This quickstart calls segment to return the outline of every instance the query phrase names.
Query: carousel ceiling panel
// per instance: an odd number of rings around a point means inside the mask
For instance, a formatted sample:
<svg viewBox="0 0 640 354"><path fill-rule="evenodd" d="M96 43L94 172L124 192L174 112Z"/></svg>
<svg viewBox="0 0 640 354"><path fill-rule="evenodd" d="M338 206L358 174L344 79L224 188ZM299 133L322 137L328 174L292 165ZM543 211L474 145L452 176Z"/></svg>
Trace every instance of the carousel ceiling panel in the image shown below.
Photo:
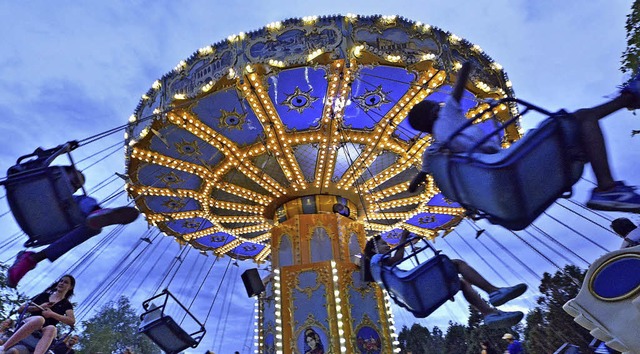
<svg viewBox="0 0 640 354"><path fill-rule="evenodd" d="M273 76L269 76L269 96L274 103L278 114L283 123L289 131L293 130L300 131L318 128L323 111L324 105L324 95L326 94L327 84L326 71L322 68L303 67L289 70L284 70Z"/></svg>
<svg viewBox="0 0 640 354"><path fill-rule="evenodd" d="M215 165L220 162L223 156L220 151L188 131L172 126L168 126L158 131L158 134L154 134L150 141L150 145L149 149L163 155L180 160L195 164L198 164L206 166Z"/></svg>
<svg viewBox="0 0 640 354"><path fill-rule="evenodd" d="M381 153L367 169L367 171L362 175L365 181L367 181L381 172L390 167L394 165L400 157L396 154L390 151L386 151Z"/></svg>
<svg viewBox="0 0 640 354"><path fill-rule="evenodd" d="M223 181L230 184L237 185L263 195L267 195L270 193L251 178L239 171L234 169L228 173L223 176Z"/></svg>
<svg viewBox="0 0 640 354"><path fill-rule="evenodd" d="M222 190L217 189L212 191L211 198L217 201L224 201L236 203L241 203L249 205L256 205L259 203L252 201L248 198L243 198L234 194L229 193Z"/></svg>
<svg viewBox="0 0 640 354"><path fill-rule="evenodd" d="M182 219L166 222L166 226L171 230L179 234L190 234L198 231L205 230L212 227L213 225L210 221L204 218L198 217L193 218Z"/></svg>
<svg viewBox="0 0 640 354"><path fill-rule="evenodd" d="M417 169L413 166L410 166L384 182L379 185L379 189L387 189L410 180L414 177L416 173L418 173Z"/></svg>
<svg viewBox="0 0 640 354"><path fill-rule="evenodd" d="M148 208L155 213L173 213L200 210L201 206L199 202L191 198L166 196L145 196L143 199Z"/></svg>
<svg viewBox="0 0 640 354"><path fill-rule="evenodd" d="M425 212L427 213L420 213L405 221L407 224L421 228L428 229L433 229L440 228L452 221L456 217L452 215L433 213Z"/></svg>
<svg viewBox="0 0 640 354"><path fill-rule="evenodd" d="M289 182L277 161L272 154L265 154L257 157L252 161L254 166L258 166L259 170L268 175L281 185L284 186L288 186Z"/></svg>
<svg viewBox="0 0 640 354"><path fill-rule="evenodd" d="M337 149L337 157L335 165L334 173L332 179L333 181L337 181L342 179L344 174L353 163L360 155L367 146L362 144L346 143L342 143Z"/></svg>
<svg viewBox="0 0 640 354"><path fill-rule="evenodd" d="M240 256L240 258L251 258L257 256L266 246L249 242L245 242L240 245L232 250L230 251Z"/></svg>
<svg viewBox="0 0 640 354"><path fill-rule="evenodd" d="M184 189L196 190L200 188L202 182L201 178L193 174L168 167L151 164L142 164L137 171L137 178L139 183L143 185L151 186L155 188Z"/></svg>
<svg viewBox="0 0 640 354"><path fill-rule="evenodd" d="M196 105L192 108L192 112L198 116L199 120L220 134L231 140L239 146L245 146L259 141L264 132L263 128L255 114L252 110L248 109L243 99L238 96L238 92L234 87L223 91L219 91L208 95L197 101Z"/></svg>
<svg viewBox="0 0 640 354"><path fill-rule="evenodd" d="M361 68L356 79L353 81L350 102L345 108L345 113L344 126L354 129L373 129L376 123L390 111L408 91L416 77L414 73L408 71L403 68L384 66L376 66L371 68L367 67ZM393 81L388 79L393 77Z"/></svg>
<svg viewBox="0 0 640 354"><path fill-rule="evenodd" d="M224 246L232 241L236 240L236 237L230 234L223 232L215 232L215 233L197 238L197 239L194 241L207 248L218 248Z"/></svg>
<svg viewBox="0 0 640 354"><path fill-rule="evenodd" d="M295 157L302 171L306 181L310 182L314 181L315 177L316 164L318 153L318 144L305 144L303 145L298 145L293 147Z"/></svg>
<svg viewBox="0 0 640 354"><path fill-rule="evenodd" d="M429 206L447 207L456 208L461 208L460 204L459 204L448 199L444 197L445 196L441 193L437 193L433 198L431 198L427 204Z"/></svg>
<svg viewBox="0 0 640 354"><path fill-rule="evenodd" d="M386 208L385 208L375 205L376 209L380 211L380 212L389 213L402 213L411 211L416 209L416 207L420 204L417 202L413 203L410 203L406 205L396 206L390 205L390 207Z"/></svg>

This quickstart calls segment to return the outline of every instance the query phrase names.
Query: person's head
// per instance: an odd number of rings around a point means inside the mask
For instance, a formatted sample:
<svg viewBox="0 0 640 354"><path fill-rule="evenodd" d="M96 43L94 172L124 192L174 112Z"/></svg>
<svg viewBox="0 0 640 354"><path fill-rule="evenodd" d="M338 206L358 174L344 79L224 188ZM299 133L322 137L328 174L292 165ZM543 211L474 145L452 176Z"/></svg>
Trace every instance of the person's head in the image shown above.
<svg viewBox="0 0 640 354"><path fill-rule="evenodd" d="M73 166L63 166L64 169L68 176L69 176L70 182L75 191L79 189L84 185L85 181L85 176Z"/></svg>
<svg viewBox="0 0 640 354"><path fill-rule="evenodd" d="M14 323L14 320L10 318L8 318L6 319L0 323L0 328L1 330L5 330L10 328L13 327Z"/></svg>
<svg viewBox="0 0 640 354"><path fill-rule="evenodd" d="M502 338L503 340L507 340L510 343L514 341L515 339L513 335L509 333L505 333Z"/></svg>
<svg viewBox="0 0 640 354"><path fill-rule="evenodd" d="M491 347L491 343L487 340L485 340L481 342L481 345L483 349L490 349Z"/></svg>
<svg viewBox="0 0 640 354"><path fill-rule="evenodd" d="M57 291L65 294L63 298L68 299L74 294L74 292L76 281L74 277L68 274L63 276L57 281L51 285L48 289L50 291Z"/></svg>
<svg viewBox="0 0 640 354"><path fill-rule="evenodd" d="M133 352L130 347L126 347L124 351L124 354L132 354Z"/></svg>
<svg viewBox="0 0 640 354"><path fill-rule="evenodd" d="M440 104L439 103L427 100L424 100L413 107L410 111L408 115L408 119L409 123L413 129L423 132L432 133L434 123L437 119L440 108Z"/></svg>
<svg viewBox="0 0 640 354"><path fill-rule="evenodd" d="M637 228L637 227L632 221L627 218L623 217L615 219L614 219L611 224L611 228L619 235L623 237L625 237L630 233Z"/></svg>
<svg viewBox="0 0 640 354"><path fill-rule="evenodd" d="M77 344L79 341L79 336L77 335L69 335L65 341L67 346L70 348Z"/></svg>

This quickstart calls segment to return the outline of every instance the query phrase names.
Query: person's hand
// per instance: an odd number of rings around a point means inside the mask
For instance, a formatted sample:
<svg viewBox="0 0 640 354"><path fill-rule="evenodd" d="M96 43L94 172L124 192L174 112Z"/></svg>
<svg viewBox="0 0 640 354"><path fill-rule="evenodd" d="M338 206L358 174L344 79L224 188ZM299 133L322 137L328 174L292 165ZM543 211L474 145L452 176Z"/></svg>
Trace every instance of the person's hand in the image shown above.
<svg viewBox="0 0 640 354"><path fill-rule="evenodd" d="M411 232L405 229L405 230L402 231L399 242L401 243L405 242L411 233Z"/></svg>
<svg viewBox="0 0 640 354"><path fill-rule="evenodd" d="M42 316L45 318L52 318L56 313L51 310L52 309L46 308L42 311Z"/></svg>

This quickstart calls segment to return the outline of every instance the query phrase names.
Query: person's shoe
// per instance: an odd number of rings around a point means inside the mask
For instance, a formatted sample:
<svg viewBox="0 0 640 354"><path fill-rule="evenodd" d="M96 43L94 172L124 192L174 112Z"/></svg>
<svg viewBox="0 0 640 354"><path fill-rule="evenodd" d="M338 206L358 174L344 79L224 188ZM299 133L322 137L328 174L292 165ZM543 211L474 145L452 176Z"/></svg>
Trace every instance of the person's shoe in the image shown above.
<svg viewBox="0 0 640 354"><path fill-rule="evenodd" d="M99 209L91 213L87 216L86 223L87 226L94 229L99 229L106 226L116 224L127 224L133 222L137 218L139 214L138 210L133 207L121 207L110 209Z"/></svg>
<svg viewBox="0 0 640 354"><path fill-rule="evenodd" d="M591 209L609 211L615 211L640 213L640 196L635 191L636 187L632 186L626 186L622 181L617 181L614 188L608 191L599 191L596 189L593 190L590 200L587 202L586 206Z"/></svg>
<svg viewBox="0 0 640 354"><path fill-rule="evenodd" d="M489 302L495 307L502 305L509 301L518 297L524 293L527 289L527 285L522 283L521 283L514 286L501 288L489 294Z"/></svg>
<svg viewBox="0 0 640 354"><path fill-rule="evenodd" d="M493 313L488 315L484 317L484 324L488 326L499 327L510 327L515 325L519 323L524 317L524 313L518 311L512 312L508 312L498 311L497 313Z"/></svg>
<svg viewBox="0 0 640 354"><path fill-rule="evenodd" d="M24 276L28 272L36 267L37 262L33 260L32 255L34 255L34 252L22 251L19 252L13 265L9 268L8 272L7 281L7 285L11 288L16 288L19 282Z"/></svg>

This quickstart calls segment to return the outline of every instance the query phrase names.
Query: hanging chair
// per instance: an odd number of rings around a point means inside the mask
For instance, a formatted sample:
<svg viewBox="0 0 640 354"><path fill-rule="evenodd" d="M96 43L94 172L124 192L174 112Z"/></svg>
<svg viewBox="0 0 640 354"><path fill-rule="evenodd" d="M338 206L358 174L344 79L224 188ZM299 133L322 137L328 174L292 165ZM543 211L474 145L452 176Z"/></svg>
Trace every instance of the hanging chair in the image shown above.
<svg viewBox="0 0 640 354"><path fill-rule="evenodd" d="M371 260L371 274L376 282L386 290L395 303L411 312L415 317L423 318L429 315L448 300L453 300L454 295L460 290L460 280L455 266L449 258L438 250L427 240L423 239L425 246L415 247L412 242L416 239L410 239L398 245L387 253L374 255ZM410 270L403 270L398 267L411 258L418 260L417 255L429 248L434 253L433 257L419 264ZM405 255L403 259L392 266L384 266L384 261L390 257L393 252L401 247L405 247L406 243L412 243L412 251Z"/></svg>
<svg viewBox="0 0 640 354"><path fill-rule="evenodd" d="M640 246L636 246L613 251L604 255L591 264L585 276L583 284L577 296L563 305L563 309L573 317L575 322L590 331L592 336L604 342L606 346L624 353L637 353L640 348L640 338L637 325L640 321L640 265Z"/></svg>
<svg viewBox="0 0 640 354"><path fill-rule="evenodd" d="M204 336L206 332L204 325L197 320L189 311L186 307L181 304L166 288L159 294L143 302L143 307L145 311L140 317L141 321L138 332L143 333L164 351L168 354L173 354L178 353L188 348L196 348ZM173 318L166 313L167 305L169 300L176 303L183 314L183 319L187 318L199 327L196 331L189 333L182 328ZM158 306L154 302L154 300L162 304Z"/></svg>
<svg viewBox="0 0 640 354"><path fill-rule="evenodd" d="M39 148L32 153L21 157L17 160L16 164L8 169L6 180L0 182L6 189L6 194L10 209L19 226L28 235L29 240L25 243L25 247L36 247L49 244L84 222L85 217L72 196L75 190L72 186L70 179L63 166L50 166L53 160L62 154L67 153L71 162L71 166L74 166L70 152L79 146L77 142L69 142L54 148L46 150Z"/></svg>
<svg viewBox="0 0 640 354"><path fill-rule="evenodd" d="M465 207L471 216L477 218L485 218L492 223L514 230L522 230L530 224L557 199L561 197L567 198L571 196L572 187L582 175L585 159L581 150L578 131L579 127L575 117L563 111L552 113L521 100L512 98L507 98L495 102L490 108L478 114L480 116L499 104L517 102L525 107L522 113L506 122L486 136L468 151L461 153L453 153L449 148L449 142L436 143L428 148L427 168L443 195ZM530 110L534 110L548 116L536 129L532 129L510 147L494 154L485 154L477 152L479 147ZM473 118L455 132L452 137L457 135L474 122Z"/></svg>

